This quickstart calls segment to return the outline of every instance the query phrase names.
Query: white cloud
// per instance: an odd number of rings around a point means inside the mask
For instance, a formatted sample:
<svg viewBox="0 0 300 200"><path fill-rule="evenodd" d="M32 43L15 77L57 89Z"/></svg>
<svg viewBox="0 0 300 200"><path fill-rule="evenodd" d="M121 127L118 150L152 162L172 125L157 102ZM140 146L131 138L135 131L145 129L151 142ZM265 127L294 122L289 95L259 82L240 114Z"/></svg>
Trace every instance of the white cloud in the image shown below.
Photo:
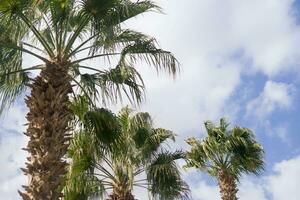
<svg viewBox="0 0 300 200"><path fill-rule="evenodd" d="M250 116L255 116L261 118L259 119L263 119L267 117L273 112L278 109L289 108L291 107L293 98L293 88L291 85L283 83L270 81L267 81L263 90L258 97L250 101L247 106L247 115Z"/></svg>
<svg viewBox="0 0 300 200"><path fill-rule="evenodd" d="M259 0L245 1L234 0L229 1L233 12L231 16L233 29L236 31L232 37L236 37L244 52L244 56L249 58L252 62L254 69L259 70L269 76L272 76L289 69L289 68L298 63L300 54L297 50L297 44L300 40L300 29L296 22L296 18L292 10L292 5L294 1L290 0L265 0L263 1Z"/></svg>
<svg viewBox="0 0 300 200"><path fill-rule="evenodd" d="M221 199L220 197L219 190L217 186L212 186L205 183L207 182L201 181L198 185L197 183L197 187L193 188L192 189L193 199L198 200L214 200Z"/></svg>
<svg viewBox="0 0 300 200"><path fill-rule="evenodd" d="M167 14L166 16L151 14L140 20L133 22L134 26L149 33L156 36L164 47L168 47L178 55L181 61L187 60L195 58L202 59L201 56L206 56L206 59L222 61L223 59L228 60L235 60L242 56L243 64L244 72L254 71L261 72L269 76L275 76L283 72L294 70L297 72L296 65L299 62L300 54L298 50L298 44L300 40L300 30L293 7L294 0L226 0L222 1L216 0L190 0L174 2L169 0L156 1L162 6ZM191 67L186 65L183 67Z"/></svg>
<svg viewBox="0 0 300 200"><path fill-rule="evenodd" d="M283 140L287 140L288 138L287 139L288 133L288 127L287 123L282 123L284 124L278 124L280 125L276 126L274 131L275 135L276 135Z"/></svg>
<svg viewBox="0 0 300 200"><path fill-rule="evenodd" d="M286 160L276 164L273 169L275 173L275 174L268 177L267 178L267 183L266 188L271 195L272 193L272 199L275 200L299 200L300 194L299 186L300 184L300 155L297 157L293 158L289 160Z"/></svg>
<svg viewBox="0 0 300 200"><path fill-rule="evenodd" d="M231 97L242 82L242 75L260 72L271 77L295 70L295 64L299 61L300 55L297 44L300 39L300 32L292 8L293 0L227 0L223 1L215 0L190 0L174 2L168 0L156 1L162 6L167 15L147 14L137 20L133 20L126 25L147 33L156 37L163 48L170 50L178 57L182 67L182 72L178 79L174 82L161 77L156 78L156 74L145 69L141 70L146 83L148 97L147 102L143 109L155 116L156 120L160 125L174 130L182 135L187 135L201 130L203 121L208 119L215 120L225 115L234 120L237 112L241 109L238 103L232 101ZM290 102L289 96L285 99L275 95L285 95L286 86L269 81L265 89L272 101L272 105L267 108L267 113L272 112L278 105L287 106ZM279 88L281 92L269 91L274 88ZM258 115L264 115L257 111Z"/></svg>
<svg viewBox="0 0 300 200"><path fill-rule="evenodd" d="M258 129L262 127L264 129L264 133L269 136L272 137L276 137L282 140L286 145L290 145L291 143L292 138L290 136L290 126L288 122L282 122L278 124L272 124L269 120L262 121L264 122L260 124L256 122L256 125L259 125L255 128Z"/></svg>
<svg viewBox="0 0 300 200"><path fill-rule="evenodd" d="M0 147L0 164L1 168L0 185L0 194L1 192L0 200L15 200L20 198L17 191L21 189L21 185L26 182L26 177L22 175L20 168L25 166L24 165L27 154L21 150L26 144L26 140L24 136L20 135L14 135L10 136L8 134L5 138L1 138Z"/></svg>
<svg viewBox="0 0 300 200"><path fill-rule="evenodd" d="M174 82L167 79L162 79L156 78L154 82L153 79L146 79L147 91L148 96L146 105L142 108L150 112L154 117L156 122L163 127L170 128L179 133L199 132L204 120L210 119L214 120L220 117L221 113L225 113L224 108L226 103L232 95L240 80L238 67L231 65L219 67L216 66L212 63L195 61L191 61L191 67L186 69L181 73L179 78ZM205 67L197 67L199 66L207 66Z"/></svg>
<svg viewBox="0 0 300 200"><path fill-rule="evenodd" d="M27 109L23 106L19 106L18 105L11 107L2 117L1 115L1 120L3 120L3 122L1 124L1 128L5 129L8 131L13 131L19 133L21 133L25 131L26 129L25 125L26 123L26 117L25 119Z"/></svg>
<svg viewBox="0 0 300 200"><path fill-rule="evenodd" d="M247 176L246 178L243 179L239 187L238 195L239 199L246 200L267 200L267 196L265 190L264 192L263 183L257 179L253 180L248 180Z"/></svg>
<svg viewBox="0 0 300 200"><path fill-rule="evenodd" d="M1 192L0 200L13 200L20 199L19 195L17 191L22 189L21 186L26 182L26 178L23 174L20 168L23 167L27 156L26 152L21 149L26 146L27 142L27 138L22 133L25 131L26 127L24 126L26 109L23 107L18 106L14 106L9 110L1 120L0 133L0 164L1 168L0 183L0 194Z"/></svg>

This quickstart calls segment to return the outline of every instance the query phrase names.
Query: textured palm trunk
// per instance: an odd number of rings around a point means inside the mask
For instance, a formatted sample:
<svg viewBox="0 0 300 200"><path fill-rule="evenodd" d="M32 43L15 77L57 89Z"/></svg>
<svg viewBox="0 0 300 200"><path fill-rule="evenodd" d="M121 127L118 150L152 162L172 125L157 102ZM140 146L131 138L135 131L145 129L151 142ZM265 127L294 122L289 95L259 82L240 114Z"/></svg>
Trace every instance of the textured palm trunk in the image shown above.
<svg viewBox="0 0 300 200"><path fill-rule="evenodd" d="M29 138L28 147L24 149L29 152L29 157L27 158L26 169L23 169L24 173L29 177L29 182L27 186L23 186L25 190L24 193L20 192L20 194L24 200L58 200L62 195L59 190L61 185L62 179L66 172L66 162L64 158L68 147L70 138L69 131L69 123L71 119L71 113L69 109L69 99L68 95L72 90L70 83L71 79L66 67L61 67L64 65L54 64L48 64L30 86L31 88L31 95L26 99L26 103L29 109L29 113L27 114L28 126L27 132L25 133Z"/></svg>
<svg viewBox="0 0 300 200"><path fill-rule="evenodd" d="M225 171L227 170L221 170L218 177L219 179L219 186L222 200L236 200L238 199L236 195L238 191L237 187L236 182L233 176L227 172Z"/></svg>
<svg viewBox="0 0 300 200"><path fill-rule="evenodd" d="M125 189L121 185L117 187L115 187L114 186L113 191L112 193L107 200L135 200L134 196L132 195L131 191L129 191Z"/></svg>

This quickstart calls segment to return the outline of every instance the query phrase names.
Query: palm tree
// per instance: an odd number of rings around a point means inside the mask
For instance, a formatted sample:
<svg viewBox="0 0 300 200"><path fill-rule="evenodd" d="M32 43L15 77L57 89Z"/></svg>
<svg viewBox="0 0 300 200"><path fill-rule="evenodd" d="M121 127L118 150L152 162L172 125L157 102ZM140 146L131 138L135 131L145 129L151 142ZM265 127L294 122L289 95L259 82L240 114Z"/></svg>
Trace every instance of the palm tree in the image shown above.
<svg viewBox="0 0 300 200"><path fill-rule="evenodd" d="M237 200L237 182L243 173L250 173L259 174L263 168L264 164L263 159L264 152L260 144L255 141L253 133L248 128L235 127L231 130L228 130L229 124L222 118L219 126L214 125L211 121L204 122L208 135L203 141L199 141L194 138L190 138L186 141L192 148L187 154L187 163L186 167L194 167L200 170L208 173L212 176L217 178L221 194L222 200Z"/></svg>
<svg viewBox="0 0 300 200"><path fill-rule="evenodd" d="M62 178L66 172L66 162L64 158L69 145L70 135L70 122L72 115L69 106L71 97L79 93L87 96L91 104L100 101L104 103L108 100L115 102L124 94L132 101L139 102L143 99L143 80L134 66L142 60L155 67L157 71L164 70L176 75L178 65L176 60L171 53L158 48L155 39L136 31L122 28L123 22L147 11L157 11L161 9L149 0L49 0L45 1L39 0L0 0L0 89L1 111L9 107L14 101L19 96L28 88L32 91L26 98L26 103L29 110L27 115L28 127L25 134L30 138L26 149L30 155L24 171L29 178L29 182L21 196L26 200L57 200L61 195L59 188ZM25 54L31 56L41 62L37 66L25 66L22 59ZM92 59L104 59L105 62L98 60L95 68L84 63ZM34 70L39 70L37 76L28 73Z"/></svg>
<svg viewBox="0 0 300 200"><path fill-rule="evenodd" d="M99 109L87 112L85 116L84 128L79 131L74 137L70 146L69 155L72 160L64 191L66 200L85 200L98 195L98 198L102 197L107 193L108 200L134 200L133 189L137 187L148 189L153 198L162 200L183 199L188 199L189 190L187 185L181 178L179 169L175 161L184 157L184 153L180 151L171 152L162 146L169 139L174 140L175 135L171 131L160 128L153 128L153 123L151 117L148 113L140 112L136 113L126 107L119 112L117 116L105 109Z"/></svg>

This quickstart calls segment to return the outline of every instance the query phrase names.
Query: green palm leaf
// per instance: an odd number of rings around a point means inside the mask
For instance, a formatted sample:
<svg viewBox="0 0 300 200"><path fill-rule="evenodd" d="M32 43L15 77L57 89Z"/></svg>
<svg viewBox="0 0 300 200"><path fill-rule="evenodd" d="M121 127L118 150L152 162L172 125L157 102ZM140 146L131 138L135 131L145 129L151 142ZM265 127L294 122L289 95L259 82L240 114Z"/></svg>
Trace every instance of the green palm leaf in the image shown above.
<svg viewBox="0 0 300 200"><path fill-rule="evenodd" d="M163 199L167 200L176 199L187 199L189 196L189 189L185 182L182 180L179 168L176 163L177 160L185 158L185 154L181 151L171 152L165 149L163 145L168 139L175 140L175 135L171 131L160 128L154 128L150 114L144 112L136 113L128 107L124 107L116 116L106 109L99 109L92 111L88 111L85 116L84 129L86 131L81 132L82 136L75 136L74 141L71 143L76 145L74 149L72 144L69 155L72 160L73 171L80 174L88 173L104 183L104 188L106 192L110 193L110 189L113 188L113 195L127 195L131 194L134 187L138 187L147 188L155 199ZM144 180L138 180L137 178L143 176L143 172L147 174ZM84 149L90 149L90 152L85 152Z"/></svg>
<svg viewBox="0 0 300 200"><path fill-rule="evenodd" d="M191 150L187 154L187 163L185 167L188 168L193 167L206 172L218 179L220 190L222 195L222 199L237 199L236 194L237 192L236 183L243 174L254 174L259 175L264 168L264 160L263 162L264 152L260 144L255 141L254 135L248 128L236 127L230 130L228 129L229 125L224 118L221 118L219 126L214 125L211 121L205 122L205 126L207 131L207 137L201 141L194 138L188 138L187 143L191 146Z"/></svg>

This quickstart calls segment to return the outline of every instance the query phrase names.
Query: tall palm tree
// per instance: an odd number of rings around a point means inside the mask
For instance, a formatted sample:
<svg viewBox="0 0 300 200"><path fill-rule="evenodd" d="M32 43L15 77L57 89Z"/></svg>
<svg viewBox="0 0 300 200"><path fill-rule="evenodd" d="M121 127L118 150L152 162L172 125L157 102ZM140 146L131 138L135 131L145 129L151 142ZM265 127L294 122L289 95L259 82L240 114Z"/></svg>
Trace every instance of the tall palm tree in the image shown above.
<svg viewBox="0 0 300 200"><path fill-rule="evenodd" d="M204 122L208 135L203 141L199 141L194 138L188 138L187 143L191 146L191 150L187 154L187 163L186 167L193 167L208 173L212 176L217 178L221 194L222 200L237 200L237 182L243 173L251 173L258 174L262 170L264 165L263 158L264 152L260 144L255 141L253 133L249 129L236 126L232 130L228 130L228 123L222 118L219 126L214 125L211 121Z"/></svg>
<svg viewBox="0 0 300 200"><path fill-rule="evenodd" d="M100 197L107 193L108 200L134 200L133 189L136 187L147 188L153 198L162 200L183 199L188 199L189 190L187 185L181 178L179 169L175 161L184 157L184 153L180 151L171 152L162 145L169 139L174 140L175 135L171 131L160 128L154 128L152 120L149 114L143 112L135 113L126 106L116 116L108 110L102 109L87 112L85 116L85 128L81 129L74 137L70 146L69 155L72 161L67 179L65 190L65 200L85 200L96 195Z"/></svg>
<svg viewBox="0 0 300 200"><path fill-rule="evenodd" d="M26 134L29 138L28 146L24 149L30 153L24 172L29 178L29 182L21 196L26 200L57 200L61 195L59 188L62 178L66 172L66 162L64 156L69 145L70 136L69 132L70 128L69 123L72 117L69 107L70 96L80 93L86 95L92 105L97 101L118 100L124 92L132 101L140 102L143 96L143 82L141 76L134 67L142 59L159 70L166 70L172 74L176 73L178 65L176 60L171 53L158 48L154 39L139 32L123 28L123 22L147 11L160 11L159 7L147 0L57 0L0 0L0 89L1 111L9 107L14 100L28 88L32 91L26 98L26 103L29 109L27 116L28 124ZM23 63L23 54L31 56L39 60L40 64L33 66L28 66L30 62ZM93 59L103 59L107 62L97 61L97 66L92 67L84 63ZM34 70L39 70L37 76L28 73Z"/></svg>

